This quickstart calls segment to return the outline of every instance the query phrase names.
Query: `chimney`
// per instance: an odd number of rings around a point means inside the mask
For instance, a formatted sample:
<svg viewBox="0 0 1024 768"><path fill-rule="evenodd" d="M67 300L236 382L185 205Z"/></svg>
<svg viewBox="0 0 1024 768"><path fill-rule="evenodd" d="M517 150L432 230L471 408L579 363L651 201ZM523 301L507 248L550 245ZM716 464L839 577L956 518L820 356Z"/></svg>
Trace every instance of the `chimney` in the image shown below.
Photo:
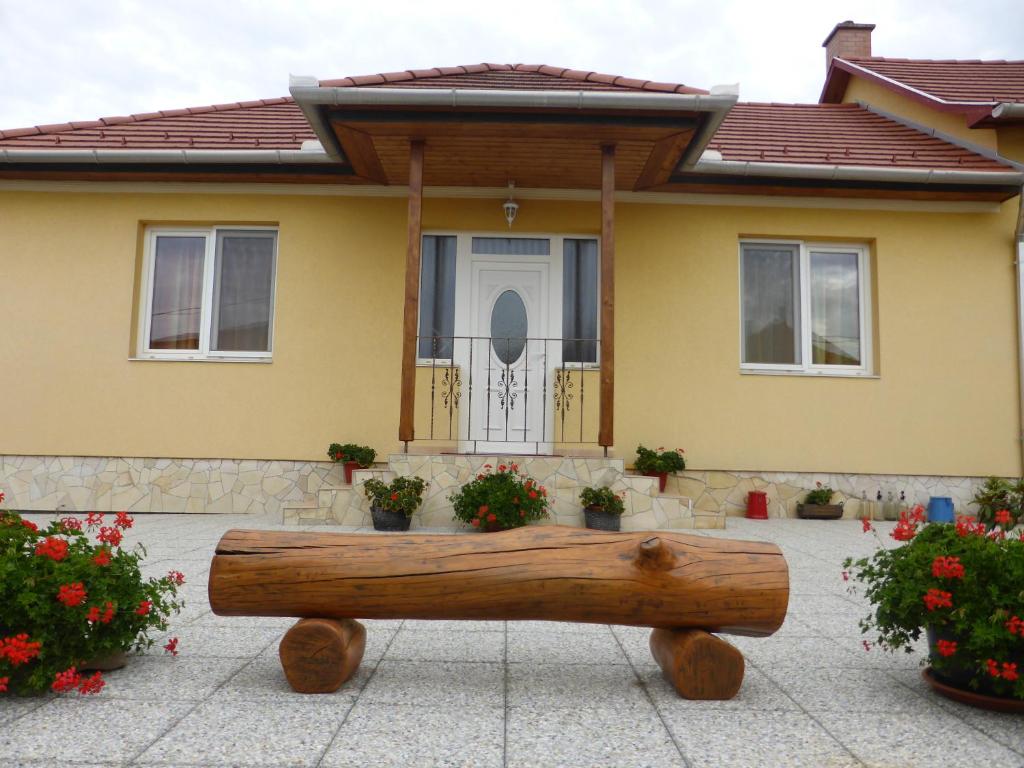
<svg viewBox="0 0 1024 768"><path fill-rule="evenodd" d="M822 44L826 51L826 71L830 65L833 58L837 56L841 58L860 57L871 57L871 34L875 24L862 24L847 20L837 24Z"/></svg>

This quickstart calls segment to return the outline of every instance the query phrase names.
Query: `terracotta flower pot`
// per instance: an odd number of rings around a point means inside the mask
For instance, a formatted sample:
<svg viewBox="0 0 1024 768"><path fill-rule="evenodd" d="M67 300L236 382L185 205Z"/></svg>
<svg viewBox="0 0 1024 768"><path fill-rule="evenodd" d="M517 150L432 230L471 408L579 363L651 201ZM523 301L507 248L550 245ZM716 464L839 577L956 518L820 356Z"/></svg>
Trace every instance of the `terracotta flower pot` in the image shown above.
<svg viewBox="0 0 1024 768"><path fill-rule="evenodd" d="M120 669L126 666L128 662L128 657L126 651L116 651L105 656L95 658L83 663L80 667L81 672L91 672L98 671L105 672Z"/></svg>
<svg viewBox="0 0 1024 768"><path fill-rule="evenodd" d="M584 508L585 527L589 529L612 531L619 531L621 527L621 515L611 512L606 511L604 507L598 506L589 506Z"/></svg>
<svg viewBox="0 0 1024 768"><path fill-rule="evenodd" d="M483 531L491 533L507 530L505 526L498 520L492 522L485 522L482 529Z"/></svg>
<svg viewBox="0 0 1024 768"><path fill-rule="evenodd" d="M351 485L352 483L352 479L353 471L360 466L358 462L352 461L347 461L343 463L344 477L344 483Z"/></svg>
<svg viewBox="0 0 1024 768"><path fill-rule="evenodd" d="M642 475L650 477L657 477L659 481L659 492L663 493L666 488L668 473L666 472L644 472Z"/></svg>
<svg viewBox="0 0 1024 768"><path fill-rule="evenodd" d="M400 511L389 510L373 505L371 508L371 513L374 529L381 531L408 531L410 527L411 518Z"/></svg>

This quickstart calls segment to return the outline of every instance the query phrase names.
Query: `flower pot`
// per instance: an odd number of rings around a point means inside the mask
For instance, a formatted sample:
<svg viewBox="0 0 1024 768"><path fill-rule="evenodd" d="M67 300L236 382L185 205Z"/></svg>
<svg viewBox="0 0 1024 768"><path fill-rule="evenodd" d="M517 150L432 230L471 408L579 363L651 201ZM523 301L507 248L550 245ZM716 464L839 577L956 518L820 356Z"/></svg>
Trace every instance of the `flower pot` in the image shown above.
<svg viewBox="0 0 1024 768"><path fill-rule="evenodd" d="M481 530L491 533L500 532L508 529L499 521L492 522L485 522Z"/></svg>
<svg viewBox="0 0 1024 768"><path fill-rule="evenodd" d="M655 472L644 472L643 475L650 477L657 477L659 481L659 492L663 493L666 488L668 472Z"/></svg>
<svg viewBox="0 0 1024 768"><path fill-rule="evenodd" d="M841 519L843 512L843 504L836 505L832 504L825 505L807 504L797 504L797 514L799 518L806 519Z"/></svg>
<svg viewBox="0 0 1024 768"><path fill-rule="evenodd" d="M1013 698L996 691L990 681L982 676L976 689L970 684L975 672L969 665L957 659L955 654L944 662L940 670L930 666L924 672L924 678L938 694L973 706L1000 711L1024 712L1024 700ZM937 651L938 640L957 641L960 646L964 645L963 639L949 632L929 626L926 630L930 655L934 658L941 658ZM1019 668L1024 668L1024 651L1013 655L1005 660L1017 663Z"/></svg>
<svg viewBox="0 0 1024 768"><path fill-rule="evenodd" d="M352 476L354 470L360 467L359 463L355 461L347 461L343 463L344 477L344 483L351 485L352 483Z"/></svg>
<svg viewBox="0 0 1024 768"><path fill-rule="evenodd" d="M98 671L105 672L120 669L126 666L128 661L128 657L126 652L122 650L113 652L103 656L95 658L83 663L80 667L79 671L84 672L91 672Z"/></svg>
<svg viewBox="0 0 1024 768"><path fill-rule="evenodd" d="M621 524L621 515L606 511L604 507L596 506L584 507L585 527L589 529L612 531L619 531Z"/></svg>
<svg viewBox="0 0 1024 768"><path fill-rule="evenodd" d="M400 511L387 510L372 504L371 509L371 513L374 529L381 531L406 531L410 529L411 517Z"/></svg>

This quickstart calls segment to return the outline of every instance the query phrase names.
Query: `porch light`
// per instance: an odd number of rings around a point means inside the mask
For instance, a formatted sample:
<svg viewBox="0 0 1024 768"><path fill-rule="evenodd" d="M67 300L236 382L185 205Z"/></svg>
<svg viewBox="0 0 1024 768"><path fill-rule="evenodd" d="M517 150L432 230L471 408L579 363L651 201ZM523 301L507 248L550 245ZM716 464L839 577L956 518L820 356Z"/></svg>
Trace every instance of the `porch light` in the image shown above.
<svg viewBox="0 0 1024 768"><path fill-rule="evenodd" d="M504 214L510 230L518 212L519 205L513 199L515 182L510 180L508 186L509 190L509 197L503 204Z"/></svg>

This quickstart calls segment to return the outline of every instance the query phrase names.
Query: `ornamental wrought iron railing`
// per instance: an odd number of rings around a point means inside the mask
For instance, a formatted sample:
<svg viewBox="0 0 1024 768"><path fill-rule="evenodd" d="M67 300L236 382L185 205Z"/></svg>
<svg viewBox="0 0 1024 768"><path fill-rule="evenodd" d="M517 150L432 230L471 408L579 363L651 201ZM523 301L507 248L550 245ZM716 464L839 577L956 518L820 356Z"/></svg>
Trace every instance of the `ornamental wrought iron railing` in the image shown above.
<svg viewBox="0 0 1024 768"><path fill-rule="evenodd" d="M457 336L421 336L416 339L418 356L415 399L416 441L437 441L458 444L459 449L474 452L488 449L480 443L515 444L517 450L541 453L557 444L597 445L599 413L599 388L598 339L588 338L561 338Z"/></svg>

